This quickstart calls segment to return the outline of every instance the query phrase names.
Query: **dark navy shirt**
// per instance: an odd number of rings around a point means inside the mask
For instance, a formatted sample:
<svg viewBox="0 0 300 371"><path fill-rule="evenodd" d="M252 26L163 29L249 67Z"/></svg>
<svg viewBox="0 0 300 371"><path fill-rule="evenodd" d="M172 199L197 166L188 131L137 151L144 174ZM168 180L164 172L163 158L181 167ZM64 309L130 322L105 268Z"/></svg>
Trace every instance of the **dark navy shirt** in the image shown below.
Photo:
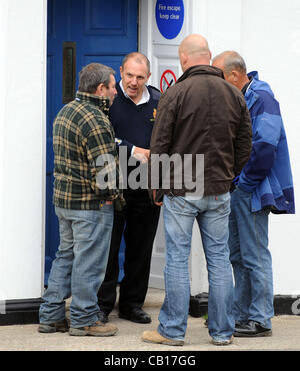
<svg viewBox="0 0 300 371"><path fill-rule="evenodd" d="M150 99L147 103L136 105L131 99L126 97L123 92L118 82L116 87L118 94L113 103L110 109L109 117L114 129L116 138L122 140L120 146L127 146L128 155L130 156L131 152L133 146L149 149L152 131L155 120L155 114L160 96L160 91L151 86L147 86L150 95Z"/></svg>

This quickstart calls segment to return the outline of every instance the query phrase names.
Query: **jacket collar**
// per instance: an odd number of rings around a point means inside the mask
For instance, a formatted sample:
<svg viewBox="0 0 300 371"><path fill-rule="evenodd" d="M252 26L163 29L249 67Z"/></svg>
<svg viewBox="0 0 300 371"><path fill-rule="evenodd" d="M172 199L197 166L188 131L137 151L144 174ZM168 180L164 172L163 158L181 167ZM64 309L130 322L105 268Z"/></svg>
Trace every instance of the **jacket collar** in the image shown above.
<svg viewBox="0 0 300 371"><path fill-rule="evenodd" d="M177 83L182 81L189 77L196 75L205 74L213 75L218 76L224 79L224 78L222 70L216 67L211 66L207 65L196 65L198 66L193 66L186 70L177 81Z"/></svg>
<svg viewBox="0 0 300 371"><path fill-rule="evenodd" d="M259 97L255 90L254 90L257 84L256 82L259 81L258 78L258 73L257 71L253 71L253 72L248 73L248 78L251 79L251 80L248 86L244 95L246 100L248 109L250 110L253 106Z"/></svg>
<svg viewBox="0 0 300 371"><path fill-rule="evenodd" d="M96 106L97 107L105 114L108 116L109 112L109 98L105 97L100 97L100 96L84 92L81 92L77 91L75 100L81 102L86 102Z"/></svg>
<svg viewBox="0 0 300 371"><path fill-rule="evenodd" d="M253 79L252 80L247 89L245 93L245 98L247 102L248 109L250 110L251 108L259 97L257 91L264 91L266 92L274 98L274 94L271 89L269 84L263 81L259 80L258 72L257 71L253 71L249 73L248 72L248 77Z"/></svg>

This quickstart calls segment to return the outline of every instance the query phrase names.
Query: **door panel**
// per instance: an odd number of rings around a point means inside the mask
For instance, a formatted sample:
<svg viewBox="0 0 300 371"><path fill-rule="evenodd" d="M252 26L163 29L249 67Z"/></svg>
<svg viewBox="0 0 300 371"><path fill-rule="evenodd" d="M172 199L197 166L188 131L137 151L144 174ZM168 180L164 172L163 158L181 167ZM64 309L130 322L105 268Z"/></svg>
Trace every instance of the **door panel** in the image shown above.
<svg viewBox="0 0 300 371"><path fill-rule="evenodd" d="M59 244L59 238L58 223L52 203L53 187L53 160L52 137L52 126L54 118L63 105L63 76L65 76L65 90L70 91L70 82L71 70L63 71L63 47L66 42L75 43L76 53L75 65L70 64L71 58L66 61L67 68L75 68L75 74L76 80L75 91L78 85L78 74L82 67L90 63L95 62L108 65L116 71L116 80L120 79L119 68L123 57L130 52L137 50L137 30L138 0L48 0L47 56L47 144L46 215L46 253L45 282L46 286L53 259Z"/></svg>

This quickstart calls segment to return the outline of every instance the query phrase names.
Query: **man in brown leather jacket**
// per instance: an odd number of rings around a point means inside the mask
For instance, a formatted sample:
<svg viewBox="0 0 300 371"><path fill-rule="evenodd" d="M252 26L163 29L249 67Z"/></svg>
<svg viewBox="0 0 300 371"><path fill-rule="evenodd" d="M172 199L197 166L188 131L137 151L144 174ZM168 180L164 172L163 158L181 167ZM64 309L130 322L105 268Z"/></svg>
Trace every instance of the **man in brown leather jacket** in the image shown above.
<svg viewBox="0 0 300 371"><path fill-rule="evenodd" d="M144 332L143 341L173 345L183 345L186 330L190 293L188 263L194 219L198 222L207 263L209 283L208 318L208 328L213 343L217 345L226 345L231 343L235 324L232 312L233 298L233 285L228 246L228 218L230 211L230 189L232 181L239 173L250 156L252 135L250 116L243 96L240 91L225 81L221 70L210 66L211 55L206 39L200 35L191 35L184 39L179 48L180 63L184 73L173 87L169 88L160 100L150 146L151 160L150 178L154 183L152 187L155 196L163 195L165 229L167 254L165 272L165 281L166 297L159 315L159 325L157 330ZM174 157L176 153L177 161L171 161L170 172L157 172L157 163L164 156ZM197 192L193 192L185 181L185 172L190 172L197 191L197 184L202 183ZM170 176L168 187L164 185L166 174ZM202 166L198 166L197 162L201 153ZM185 163L185 158L189 158L190 163ZM180 167L178 157L183 161ZM180 187L180 175L183 179ZM152 174L159 174L158 179Z"/></svg>

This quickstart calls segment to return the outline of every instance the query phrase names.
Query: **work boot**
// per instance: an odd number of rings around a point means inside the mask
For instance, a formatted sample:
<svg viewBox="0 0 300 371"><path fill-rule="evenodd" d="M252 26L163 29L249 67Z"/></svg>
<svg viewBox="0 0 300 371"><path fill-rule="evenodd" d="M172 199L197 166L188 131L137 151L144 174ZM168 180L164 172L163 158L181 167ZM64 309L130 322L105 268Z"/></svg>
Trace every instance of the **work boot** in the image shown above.
<svg viewBox="0 0 300 371"><path fill-rule="evenodd" d="M166 338L159 334L157 330L153 330L155 331L144 331L142 336L142 340L145 342L149 343L153 343L166 345L175 346L181 346L185 343L184 342L183 340L179 340L171 339Z"/></svg>
<svg viewBox="0 0 300 371"><path fill-rule="evenodd" d="M70 336L94 336L103 337L112 336L116 334L118 330L117 327L111 324L105 324L100 321L96 321L93 325L79 328L70 328L69 333Z"/></svg>
<svg viewBox="0 0 300 371"><path fill-rule="evenodd" d="M68 332L69 328L67 320L63 320L65 321L52 323L50 324L46 324L40 323L39 327L38 328L38 332L43 333L54 333L59 332L63 333Z"/></svg>

